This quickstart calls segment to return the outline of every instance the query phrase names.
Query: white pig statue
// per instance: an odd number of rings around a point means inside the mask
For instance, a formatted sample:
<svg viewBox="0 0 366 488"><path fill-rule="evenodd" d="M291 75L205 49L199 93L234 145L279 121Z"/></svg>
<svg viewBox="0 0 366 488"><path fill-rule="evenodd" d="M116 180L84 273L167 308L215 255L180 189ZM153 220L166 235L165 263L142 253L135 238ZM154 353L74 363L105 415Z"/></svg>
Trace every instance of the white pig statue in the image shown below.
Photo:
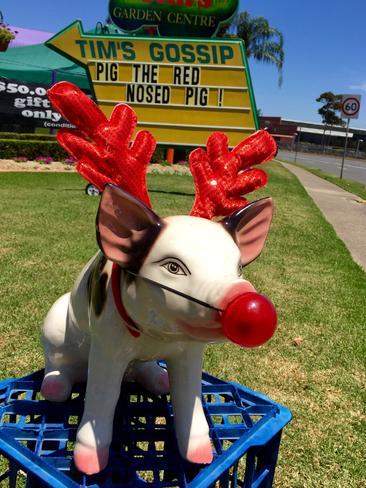
<svg viewBox="0 0 366 488"><path fill-rule="evenodd" d="M255 259L264 247L272 216L272 199L265 198L249 204L242 196L266 183L266 173L250 166L273 159L276 149L273 139L264 131L257 132L229 152L226 136L220 133L211 134L206 149L197 149L190 154L190 165L197 189L194 205L190 216L160 217L153 212L146 189L145 172L155 146L153 136L144 130L138 133L132 145L130 140L136 125L136 116L130 107L121 104L116 106L109 120L88 97L73 85L61 81L48 92L54 107L78 128L59 131L58 140L78 162L77 170L103 192L97 216L97 238L100 250L83 269L72 291L59 298L49 311L43 326L43 340L45 355L45 374L41 392L50 401L62 401L67 399L75 382L87 380L84 414L78 430L74 453L75 467L87 474L97 473L107 465L114 413L123 378L137 381L154 394L171 393L177 442L181 455L192 463L210 463L213 457L208 427L201 403L201 380L203 352L206 343L230 340L246 347L260 345L271 337L276 327L276 312L270 301L255 291L252 285L241 277L241 268ZM156 363L160 359L166 360L167 372Z"/></svg>

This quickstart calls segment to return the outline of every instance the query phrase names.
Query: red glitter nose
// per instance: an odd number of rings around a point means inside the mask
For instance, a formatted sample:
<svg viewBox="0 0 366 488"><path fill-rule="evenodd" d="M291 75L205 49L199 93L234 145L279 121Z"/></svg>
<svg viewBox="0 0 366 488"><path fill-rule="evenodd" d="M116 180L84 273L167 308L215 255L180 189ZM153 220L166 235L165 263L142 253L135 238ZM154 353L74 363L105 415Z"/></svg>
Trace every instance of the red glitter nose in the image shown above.
<svg viewBox="0 0 366 488"><path fill-rule="evenodd" d="M277 323L277 316L275 308L271 301L263 295L253 292L247 292L238 296L228 303L221 317L221 321L224 335L231 341L241 346L250 348L260 346L269 340L273 335L276 329Z"/></svg>

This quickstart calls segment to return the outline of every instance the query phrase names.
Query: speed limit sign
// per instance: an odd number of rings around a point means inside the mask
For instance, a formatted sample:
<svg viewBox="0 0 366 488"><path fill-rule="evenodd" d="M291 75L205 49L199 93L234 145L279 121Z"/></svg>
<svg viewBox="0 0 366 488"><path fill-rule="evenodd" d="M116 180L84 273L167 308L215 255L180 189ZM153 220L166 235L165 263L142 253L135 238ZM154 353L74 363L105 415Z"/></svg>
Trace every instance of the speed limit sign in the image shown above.
<svg viewBox="0 0 366 488"><path fill-rule="evenodd" d="M341 108L342 115L346 118L351 119L349 118L357 119L359 115L361 98L361 95L342 95Z"/></svg>

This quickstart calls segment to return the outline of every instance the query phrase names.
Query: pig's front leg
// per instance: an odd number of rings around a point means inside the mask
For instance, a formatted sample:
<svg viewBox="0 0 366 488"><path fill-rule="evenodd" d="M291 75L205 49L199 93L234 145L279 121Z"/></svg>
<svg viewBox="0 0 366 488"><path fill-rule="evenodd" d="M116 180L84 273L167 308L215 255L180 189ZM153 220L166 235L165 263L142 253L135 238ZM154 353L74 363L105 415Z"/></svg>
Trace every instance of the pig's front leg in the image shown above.
<svg viewBox="0 0 366 488"><path fill-rule="evenodd" d="M108 349L100 337L94 337L90 348L88 376L84 412L78 431L74 451L74 461L77 468L87 474L93 474L99 472L107 465L109 453L109 446L112 439L113 422L116 404L119 398L122 380L127 367L131 359L125 349L117 346L117 351L111 344Z"/></svg>
<svg viewBox="0 0 366 488"><path fill-rule="evenodd" d="M171 396L174 414L176 434L179 450L182 456L189 461L195 463L210 463L213 458L212 448L209 436L209 428L204 413L201 400L201 388L202 366L203 353L204 345L192 343L187 348L187 349L167 361L170 383Z"/></svg>

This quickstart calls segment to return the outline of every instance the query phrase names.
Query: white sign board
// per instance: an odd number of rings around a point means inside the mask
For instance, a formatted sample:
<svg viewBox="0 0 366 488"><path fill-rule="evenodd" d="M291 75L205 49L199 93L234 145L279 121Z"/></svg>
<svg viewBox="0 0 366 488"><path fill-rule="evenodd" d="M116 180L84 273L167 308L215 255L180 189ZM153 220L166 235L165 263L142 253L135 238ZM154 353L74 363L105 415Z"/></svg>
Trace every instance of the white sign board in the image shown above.
<svg viewBox="0 0 366 488"><path fill-rule="evenodd" d="M342 97L341 108L341 112L344 117L350 119L357 119L359 115L361 98L361 95L343 95Z"/></svg>

